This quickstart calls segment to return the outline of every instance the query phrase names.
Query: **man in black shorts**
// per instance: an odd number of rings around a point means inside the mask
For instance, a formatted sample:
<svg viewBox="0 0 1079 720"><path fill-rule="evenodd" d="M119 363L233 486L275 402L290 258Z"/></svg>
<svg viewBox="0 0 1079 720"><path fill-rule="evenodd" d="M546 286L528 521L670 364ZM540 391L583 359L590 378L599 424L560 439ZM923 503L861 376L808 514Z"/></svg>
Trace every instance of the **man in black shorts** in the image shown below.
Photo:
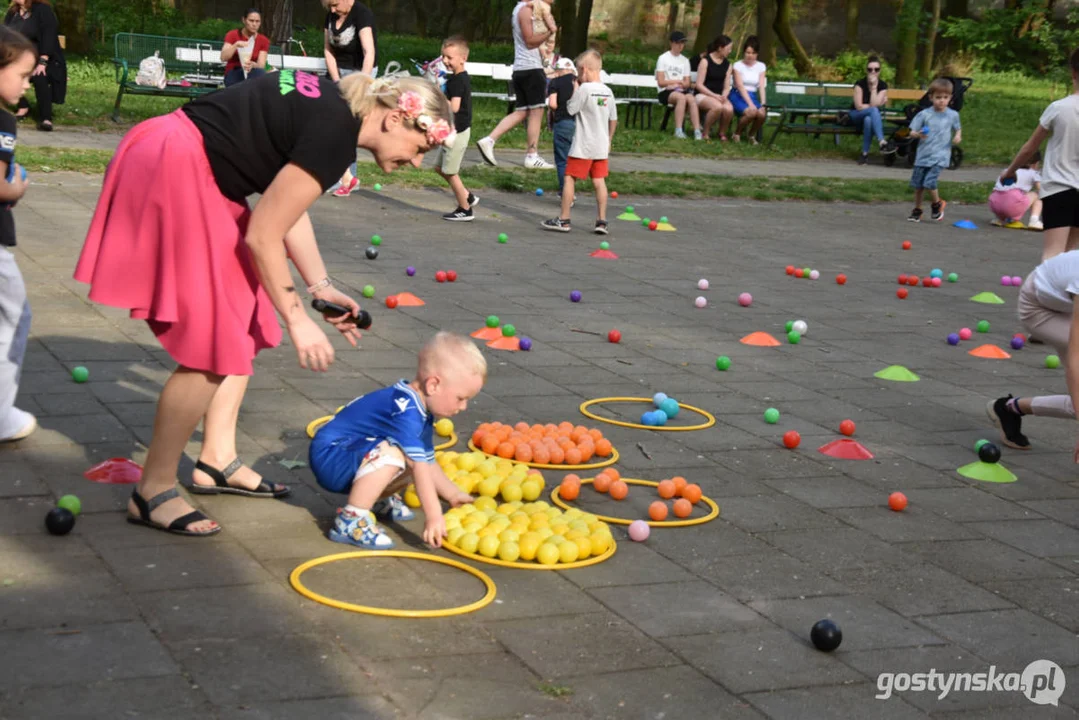
<svg viewBox="0 0 1079 720"><path fill-rule="evenodd" d="M511 21L515 53L511 80L517 108L501 120L494 130L487 136L477 141L477 145L483 158L489 165L496 166L497 161L494 155L494 146L498 138L527 119L527 136L528 144L524 161L524 167L535 169L550 169L554 167L536 153L547 97L547 82L538 48L556 31L554 21L550 14L546 14L546 31L536 32L533 28L533 12L530 1L520 0L512 12Z"/></svg>

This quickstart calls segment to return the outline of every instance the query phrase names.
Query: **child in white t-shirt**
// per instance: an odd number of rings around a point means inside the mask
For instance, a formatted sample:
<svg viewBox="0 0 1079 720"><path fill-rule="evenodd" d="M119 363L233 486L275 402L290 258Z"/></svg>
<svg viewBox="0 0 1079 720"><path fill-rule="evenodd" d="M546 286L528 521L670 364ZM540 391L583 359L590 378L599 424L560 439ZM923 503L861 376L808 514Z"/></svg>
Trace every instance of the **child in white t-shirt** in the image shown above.
<svg viewBox="0 0 1079 720"><path fill-rule="evenodd" d="M988 202L989 208L996 217L992 222L993 225L1013 229L1022 229L1026 228L1039 231L1043 229L1041 218L1042 203L1038 196L1041 178L1038 168L1041 157L1041 152L1036 152L1026 168L1017 170L1015 179L998 179ZM1029 225L1023 225L1022 219L1029 208L1031 212Z"/></svg>
<svg viewBox="0 0 1079 720"><path fill-rule="evenodd" d="M579 55L576 62L580 84L567 104L568 113L576 118L576 129L567 161L562 195L561 216L544 221L541 226L548 231L567 232L571 231L570 212L574 199L575 181L590 178L595 189L598 211L598 218L594 227L595 234L607 235L609 231L606 217L608 162L611 143L617 123L617 110L613 91L601 81L602 57L596 50L589 50Z"/></svg>
<svg viewBox="0 0 1079 720"><path fill-rule="evenodd" d="M683 140L686 136L682 127L687 109L688 109L696 140L702 140L699 109L692 97L691 80L691 69L689 59L683 54L688 38L682 31L674 31L670 37L670 50L659 57L656 64L655 73L659 93L658 98L660 105L674 107L675 137Z"/></svg>
<svg viewBox="0 0 1079 720"><path fill-rule="evenodd" d="M1015 178L1018 170L1026 165L1044 141L1048 138L1043 161L1040 197L1043 203L1041 220L1044 227L1042 262L1063 252L1079 248L1079 48L1071 54L1069 61L1074 93L1049 105L1042 115L1036 129L1001 176L1001 180Z"/></svg>

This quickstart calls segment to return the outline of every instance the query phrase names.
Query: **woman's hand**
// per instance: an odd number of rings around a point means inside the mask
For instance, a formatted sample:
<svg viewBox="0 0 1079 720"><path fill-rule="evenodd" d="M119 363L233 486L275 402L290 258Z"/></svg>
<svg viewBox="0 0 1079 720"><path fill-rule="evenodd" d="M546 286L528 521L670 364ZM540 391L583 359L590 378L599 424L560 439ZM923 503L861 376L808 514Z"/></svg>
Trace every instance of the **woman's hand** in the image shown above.
<svg viewBox="0 0 1079 720"><path fill-rule="evenodd" d="M288 331L291 339L296 349L301 367L318 372L325 372L334 360L334 350L326 335L318 325L304 313L301 318L288 325Z"/></svg>
<svg viewBox="0 0 1079 720"><path fill-rule="evenodd" d="M35 67L32 73L32 76L40 76L45 75L47 67L46 64L38 63Z"/></svg>
<svg viewBox="0 0 1079 720"><path fill-rule="evenodd" d="M357 342L362 336L356 324L356 317L360 309L360 304L332 286L316 293L315 296L319 299L341 305L350 308L351 314L334 318L324 318L332 325L356 348Z"/></svg>
<svg viewBox="0 0 1079 720"><path fill-rule="evenodd" d="M242 67L245 73L249 72L255 65L254 61L250 60L244 60L240 62Z"/></svg>

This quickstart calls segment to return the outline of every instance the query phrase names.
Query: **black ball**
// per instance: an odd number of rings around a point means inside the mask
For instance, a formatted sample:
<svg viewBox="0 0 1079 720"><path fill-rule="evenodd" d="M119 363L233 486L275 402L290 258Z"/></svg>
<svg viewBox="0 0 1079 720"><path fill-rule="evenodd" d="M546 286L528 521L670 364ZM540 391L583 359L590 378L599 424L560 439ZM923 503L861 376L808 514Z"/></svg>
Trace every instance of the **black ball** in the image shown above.
<svg viewBox="0 0 1079 720"><path fill-rule="evenodd" d="M824 619L819 621L812 627L810 636L813 644L817 649L826 652L830 652L838 648L842 641L842 631L835 623L830 620Z"/></svg>
<svg viewBox="0 0 1079 720"><path fill-rule="evenodd" d="M999 462L1001 455L999 447L993 443L989 442L982 445L977 452L980 460L987 463L995 463Z"/></svg>
<svg viewBox="0 0 1079 720"><path fill-rule="evenodd" d="M365 253L367 258L373 260L377 258L379 253L378 249L372 246L367 248Z"/></svg>
<svg viewBox="0 0 1079 720"><path fill-rule="evenodd" d="M45 524L48 531L54 535L64 535L70 532L73 528L75 524L75 515L66 509L59 507L53 507L47 514L45 520Z"/></svg>

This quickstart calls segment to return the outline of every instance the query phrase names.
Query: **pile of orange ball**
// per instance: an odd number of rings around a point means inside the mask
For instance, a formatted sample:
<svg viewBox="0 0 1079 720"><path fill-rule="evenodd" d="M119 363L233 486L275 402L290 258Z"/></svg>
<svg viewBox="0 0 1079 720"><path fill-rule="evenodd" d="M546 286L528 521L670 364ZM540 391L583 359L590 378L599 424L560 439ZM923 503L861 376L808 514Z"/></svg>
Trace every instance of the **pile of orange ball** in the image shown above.
<svg viewBox="0 0 1079 720"><path fill-rule="evenodd" d="M700 501L703 493L700 487L695 484L688 483L684 477L676 476L672 478L660 481L657 488L658 494L662 500L652 502L649 507L649 517L654 521L659 522L665 520L668 515L668 505L663 501L676 497L672 509L675 516L679 518L686 518L691 515L693 506Z"/></svg>
<svg viewBox="0 0 1079 720"><path fill-rule="evenodd" d="M619 472L613 468L606 468L593 479L593 486L596 491L602 493L608 493L614 500L623 500L628 496L629 488L628 484L622 480ZM559 495L563 500L570 501L577 499L580 493L581 481L577 475L572 473L566 475L559 487Z"/></svg>
<svg viewBox="0 0 1079 720"><path fill-rule="evenodd" d="M524 463L576 465L589 462L593 457L606 458L613 453L612 443L598 429L590 429L580 425L576 426L569 422L530 425L521 421L513 426L499 422L482 423L472 434L472 444L484 453Z"/></svg>

